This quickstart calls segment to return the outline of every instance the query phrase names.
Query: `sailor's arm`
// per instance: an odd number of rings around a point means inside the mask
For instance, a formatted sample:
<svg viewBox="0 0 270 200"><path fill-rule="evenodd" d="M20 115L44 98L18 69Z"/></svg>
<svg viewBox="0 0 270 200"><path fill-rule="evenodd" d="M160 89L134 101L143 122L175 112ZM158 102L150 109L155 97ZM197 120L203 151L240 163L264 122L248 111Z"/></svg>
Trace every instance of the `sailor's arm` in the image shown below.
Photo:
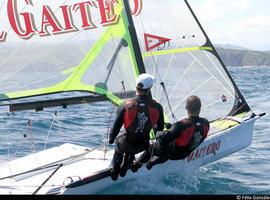
<svg viewBox="0 0 270 200"><path fill-rule="evenodd" d="M163 131L164 127L164 115L162 106L159 104L158 103L159 106L158 107L160 115L158 120L157 123L157 131Z"/></svg>
<svg viewBox="0 0 270 200"><path fill-rule="evenodd" d="M124 115L125 107L126 106L122 105L120 106L119 106L116 112L116 117L112 128L110 132L109 139L109 144L113 144L115 139L119 133L124 121Z"/></svg>
<svg viewBox="0 0 270 200"><path fill-rule="evenodd" d="M209 121L205 118L203 118L203 126L204 124L203 128L204 126L203 139L206 139L208 135L210 127L210 125Z"/></svg>
<svg viewBox="0 0 270 200"><path fill-rule="evenodd" d="M176 122L176 123L172 125L172 126L167 132L161 139L160 144L162 146L166 146L177 138L178 138L181 132L182 127L180 123L178 122Z"/></svg>

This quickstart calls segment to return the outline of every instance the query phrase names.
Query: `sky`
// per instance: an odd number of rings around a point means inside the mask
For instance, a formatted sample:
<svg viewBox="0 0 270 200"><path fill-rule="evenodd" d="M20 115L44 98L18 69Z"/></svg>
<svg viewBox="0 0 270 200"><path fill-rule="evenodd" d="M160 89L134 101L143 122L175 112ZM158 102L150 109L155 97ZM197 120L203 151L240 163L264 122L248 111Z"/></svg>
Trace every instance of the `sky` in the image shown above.
<svg viewBox="0 0 270 200"><path fill-rule="evenodd" d="M207 33L209 37L213 43L229 44L248 48L258 50L270 50L270 0L189 0L189 2Z"/></svg>

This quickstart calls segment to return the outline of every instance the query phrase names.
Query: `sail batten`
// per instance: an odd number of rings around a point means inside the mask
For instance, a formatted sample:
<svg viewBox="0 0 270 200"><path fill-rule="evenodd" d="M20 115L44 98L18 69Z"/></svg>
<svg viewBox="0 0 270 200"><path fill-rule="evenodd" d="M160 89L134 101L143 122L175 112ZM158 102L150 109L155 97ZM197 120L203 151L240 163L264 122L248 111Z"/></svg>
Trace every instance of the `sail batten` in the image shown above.
<svg viewBox="0 0 270 200"><path fill-rule="evenodd" d="M204 47L187 47L175 49L164 50L152 52L146 53L143 54L143 57L147 57L160 55L169 54L173 54L182 53L190 51L206 50L210 51L214 50L210 47L206 47L206 46Z"/></svg>

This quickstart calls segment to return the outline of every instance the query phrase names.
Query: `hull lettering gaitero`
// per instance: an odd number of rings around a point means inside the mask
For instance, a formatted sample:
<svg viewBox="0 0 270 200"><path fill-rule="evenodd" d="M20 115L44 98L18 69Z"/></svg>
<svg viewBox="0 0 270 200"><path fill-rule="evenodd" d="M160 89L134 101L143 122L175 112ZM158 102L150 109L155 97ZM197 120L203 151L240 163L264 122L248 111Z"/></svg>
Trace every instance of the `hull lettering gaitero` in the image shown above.
<svg viewBox="0 0 270 200"><path fill-rule="evenodd" d="M189 162L203 158L206 156L208 156L213 155L213 156L217 154L220 148L221 144L221 140L220 140L216 142L214 142L212 143L206 146L205 146L198 148L190 154L187 158L187 162Z"/></svg>

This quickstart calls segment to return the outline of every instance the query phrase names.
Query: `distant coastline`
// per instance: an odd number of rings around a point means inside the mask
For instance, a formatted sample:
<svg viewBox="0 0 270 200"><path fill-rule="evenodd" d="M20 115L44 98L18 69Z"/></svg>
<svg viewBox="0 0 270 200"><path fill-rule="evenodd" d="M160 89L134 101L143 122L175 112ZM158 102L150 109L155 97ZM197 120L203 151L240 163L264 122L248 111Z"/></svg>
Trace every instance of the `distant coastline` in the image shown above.
<svg viewBox="0 0 270 200"><path fill-rule="evenodd" d="M76 57L83 58L85 53L89 51L91 45L95 42L91 40L86 42L79 41L64 45L47 44L37 43L33 43L22 48L18 45L20 44L12 43L4 47L0 47L1 54L0 55L0 60L5 60L15 51L18 56L14 56L13 59L6 60L6 65L9 66L19 65L25 61L25 57L20 55L28 54L31 53L32 62L30 62L33 67L38 63L39 65L43 63L48 68L47 60L54 60L54 66L61 66L72 63L75 67L78 63L78 59L76 62ZM245 48L228 44L214 44L218 53L226 66L234 67L249 66L270 66L270 51L259 51ZM58 48L65 48L61 50L65 56L65 60L59 59ZM48 54L48 49L55 52L55 53ZM38 51L34 50L38 48Z"/></svg>
<svg viewBox="0 0 270 200"><path fill-rule="evenodd" d="M240 49L226 48L217 46L216 49L221 58L227 67L228 66L236 67L247 66L270 66L270 51L259 51L244 49Z"/></svg>

